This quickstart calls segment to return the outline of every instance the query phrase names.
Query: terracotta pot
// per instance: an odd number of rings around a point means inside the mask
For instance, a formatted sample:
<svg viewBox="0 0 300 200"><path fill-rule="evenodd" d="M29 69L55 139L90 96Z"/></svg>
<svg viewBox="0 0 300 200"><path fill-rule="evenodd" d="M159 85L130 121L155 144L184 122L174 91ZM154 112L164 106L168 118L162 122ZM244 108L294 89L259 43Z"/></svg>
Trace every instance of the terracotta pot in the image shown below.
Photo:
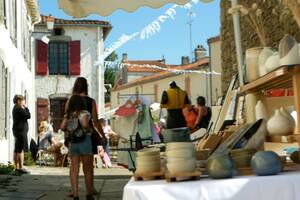
<svg viewBox="0 0 300 200"><path fill-rule="evenodd" d="M267 75L267 71L265 67L265 64L268 58L273 55L274 51L269 47L264 47L259 56L259 73L260 77L265 75L266 73Z"/></svg>
<svg viewBox="0 0 300 200"><path fill-rule="evenodd" d="M254 123L256 121L255 112L255 108L257 101L257 96L253 93L251 93L246 95L245 104L246 105L245 108L246 122L249 123Z"/></svg>
<svg viewBox="0 0 300 200"><path fill-rule="evenodd" d="M289 133L290 129L290 122L288 118L281 114L280 110L278 109L276 109L274 114L269 120L267 123L267 129L269 133L269 135L286 135Z"/></svg>
<svg viewBox="0 0 300 200"><path fill-rule="evenodd" d="M267 72L270 72L280 67L280 60L278 52L274 52L273 55L270 56L267 60L265 64L265 68Z"/></svg>
<svg viewBox="0 0 300 200"><path fill-rule="evenodd" d="M299 59L298 44L294 37L291 37L293 36L286 34L281 40L279 46L280 65L282 66L285 65L292 65L299 64Z"/></svg>
<svg viewBox="0 0 300 200"><path fill-rule="evenodd" d="M259 61L258 59L260 54L263 50L263 48L261 47L257 47L255 48L251 48L246 50L246 67L247 81L250 82L256 80L258 77L259 79Z"/></svg>
<svg viewBox="0 0 300 200"><path fill-rule="evenodd" d="M187 149L192 150L196 147L195 146L192 142L174 142L166 144L166 147L167 151L182 149Z"/></svg>

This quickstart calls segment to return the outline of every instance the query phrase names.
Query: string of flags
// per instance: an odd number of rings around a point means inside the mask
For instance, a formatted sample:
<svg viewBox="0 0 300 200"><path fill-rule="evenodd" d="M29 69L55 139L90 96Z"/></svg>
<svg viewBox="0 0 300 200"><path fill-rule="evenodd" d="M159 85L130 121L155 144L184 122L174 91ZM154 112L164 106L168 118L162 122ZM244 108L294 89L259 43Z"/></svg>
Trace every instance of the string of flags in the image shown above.
<svg viewBox="0 0 300 200"><path fill-rule="evenodd" d="M121 69L124 67L135 67L146 68L155 69L163 71L168 71L175 74L179 74L194 73L206 75L221 75L221 73L213 71L196 70L184 70L171 68L161 67L156 65L144 64L135 64L118 62L109 61L105 61L104 63L104 67L107 68L117 68Z"/></svg>

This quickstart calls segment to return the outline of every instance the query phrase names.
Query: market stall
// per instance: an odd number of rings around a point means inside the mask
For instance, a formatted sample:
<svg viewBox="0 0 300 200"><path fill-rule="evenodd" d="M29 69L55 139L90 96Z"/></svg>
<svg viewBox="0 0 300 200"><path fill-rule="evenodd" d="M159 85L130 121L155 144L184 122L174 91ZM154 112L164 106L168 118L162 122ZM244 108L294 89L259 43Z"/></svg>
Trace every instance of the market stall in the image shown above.
<svg viewBox="0 0 300 200"><path fill-rule="evenodd" d="M175 200L179 199L198 200L254 200L265 200L269 199L276 200L292 200L300 199L300 194L297 188L300 188L300 173L284 173L276 176L267 176L263 177L251 176L244 176L233 179L218 180L214 180L203 178L197 181L189 182L172 183L172 184L166 182L162 180L153 181L137 182L131 179L124 189L123 200L145 200L156 199Z"/></svg>

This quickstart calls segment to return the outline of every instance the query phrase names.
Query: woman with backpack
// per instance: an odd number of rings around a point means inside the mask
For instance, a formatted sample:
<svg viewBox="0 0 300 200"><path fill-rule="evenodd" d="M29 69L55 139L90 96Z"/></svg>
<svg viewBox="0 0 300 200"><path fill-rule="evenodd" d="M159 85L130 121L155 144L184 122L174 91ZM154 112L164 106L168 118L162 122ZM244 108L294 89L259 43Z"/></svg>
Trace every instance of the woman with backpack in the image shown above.
<svg viewBox="0 0 300 200"><path fill-rule="evenodd" d="M101 126L98 122L98 117L96 105L96 101L88 96L88 86L87 81L84 77L79 77L75 82L73 89L71 98L68 101L66 105L66 112L65 117L62 123L61 128L65 133L65 143L69 148L69 153L71 160L70 175L72 190L72 195L74 200L79 199L78 188L79 165L81 160L83 166L83 170L85 178L86 188L86 200L93 200L93 159L94 159L93 155L97 154L97 150L98 146L102 145L101 141L103 137L103 132Z"/></svg>

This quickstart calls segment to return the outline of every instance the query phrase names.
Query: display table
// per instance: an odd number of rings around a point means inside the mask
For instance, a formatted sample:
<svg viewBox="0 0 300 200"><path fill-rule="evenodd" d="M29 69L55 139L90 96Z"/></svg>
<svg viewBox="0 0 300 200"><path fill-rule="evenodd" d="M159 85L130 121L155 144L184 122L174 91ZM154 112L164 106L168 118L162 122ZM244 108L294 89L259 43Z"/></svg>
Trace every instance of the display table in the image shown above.
<svg viewBox="0 0 300 200"><path fill-rule="evenodd" d="M300 200L300 172L287 172L274 176L241 176L230 179L216 180L205 178L196 181L168 183L164 180L152 181L141 181L137 182L132 179L128 182L124 189L123 196L123 200Z"/></svg>

